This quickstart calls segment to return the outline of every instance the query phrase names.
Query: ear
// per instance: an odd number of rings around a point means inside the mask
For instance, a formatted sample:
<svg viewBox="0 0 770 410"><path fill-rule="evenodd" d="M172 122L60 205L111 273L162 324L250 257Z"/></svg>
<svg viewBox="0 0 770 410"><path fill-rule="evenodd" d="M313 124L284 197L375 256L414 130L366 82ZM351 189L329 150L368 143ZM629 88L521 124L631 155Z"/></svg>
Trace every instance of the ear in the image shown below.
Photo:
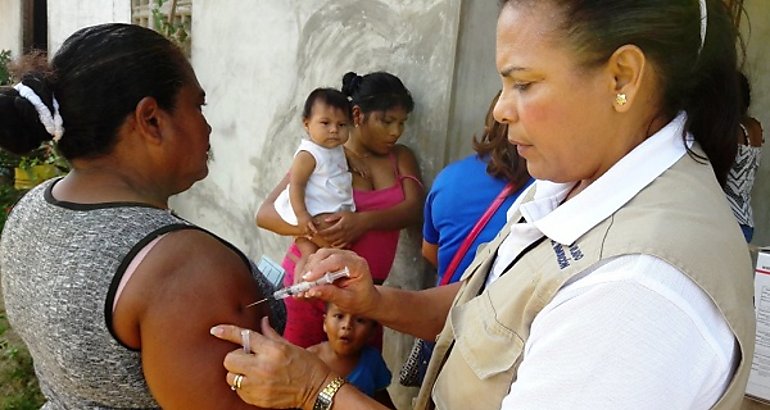
<svg viewBox="0 0 770 410"><path fill-rule="evenodd" d="M133 114L136 127L142 137L149 142L155 144L160 144L162 137L161 124L163 120L163 111L159 106L155 97L144 97L137 104Z"/></svg>
<svg viewBox="0 0 770 410"><path fill-rule="evenodd" d="M302 119L303 127L307 132L309 132L309 125L310 119L308 118L304 118Z"/></svg>
<svg viewBox="0 0 770 410"><path fill-rule="evenodd" d="M609 71L613 78L612 89L614 93L611 103L616 111L621 112L627 112L639 95L639 91L643 81L647 67L646 57L644 53L638 46L632 45L625 45L620 47L613 53L608 62ZM615 98L618 96L625 96L625 98Z"/></svg>
<svg viewBox="0 0 770 410"><path fill-rule="evenodd" d="M352 108L352 118L354 126L357 127L361 124L362 124L364 120L364 117L363 113L358 105L354 105Z"/></svg>

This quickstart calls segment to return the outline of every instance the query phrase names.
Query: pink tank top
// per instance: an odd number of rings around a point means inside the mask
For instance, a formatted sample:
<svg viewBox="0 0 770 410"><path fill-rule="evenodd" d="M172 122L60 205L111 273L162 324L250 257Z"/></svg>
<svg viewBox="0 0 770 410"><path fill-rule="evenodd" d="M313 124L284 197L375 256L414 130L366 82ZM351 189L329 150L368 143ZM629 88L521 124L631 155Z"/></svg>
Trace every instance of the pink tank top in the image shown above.
<svg viewBox="0 0 770 410"><path fill-rule="evenodd" d="M365 233L349 248L354 251L360 256L367 260L373 278L376 282L380 283L386 279L392 266L396 252L399 238L400 230L373 230ZM358 212L386 209L401 203L405 198L402 182L403 178L411 178L420 183L417 179L411 176L401 176L398 169L397 159L392 152L390 156L396 178L396 182L391 187L378 190L368 191L353 190L353 196Z"/></svg>
<svg viewBox="0 0 770 410"><path fill-rule="evenodd" d="M372 230L366 232L349 248L368 261L373 280L380 284L387 278L394 260L399 238L400 230ZM391 152L389 156L392 164L396 181L391 187L369 191L353 190L353 196L357 212L386 209L401 203L405 198L402 181L406 179L411 179L422 185L420 181L413 176L404 176L400 175L396 156ZM281 265L288 271L284 282L291 284L293 279L294 262L286 258ZM300 253L293 243L288 251L299 257Z"/></svg>
<svg viewBox="0 0 770 410"><path fill-rule="evenodd" d="M283 336L292 343L305 348L326 340L326 335L323 329L324 304L319 301L308 301L289 298L285 300L287 312L287 319L286 328ZM393 263L399 238L399 230L378 230L365 232L350 248L367 260L374 282L381 283L387 278ZM399 175L396 157L391 153L390 157L393 165L396 181L393 186L379 190L367 191L353 190L353 195L356 206L357 212L384 209L397 205L405 199L401 180L405 178L411 178L419 184L421 182L412 176L403 176ZM284 286L293 284L295 261L301 255L295 244L292 244L283 260L282 265L286 271L284 278ZM382 343L382 327L378 327L377 333L373 336L371 344L381 351Z"/></svg>

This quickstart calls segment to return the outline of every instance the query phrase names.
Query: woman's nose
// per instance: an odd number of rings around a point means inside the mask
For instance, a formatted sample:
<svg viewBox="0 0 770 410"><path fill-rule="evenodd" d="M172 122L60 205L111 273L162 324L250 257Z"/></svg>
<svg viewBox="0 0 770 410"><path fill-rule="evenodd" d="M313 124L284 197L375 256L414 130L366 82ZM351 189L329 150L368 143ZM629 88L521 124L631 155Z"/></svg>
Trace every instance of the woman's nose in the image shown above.
<svg viewBox="0 0 770 410"><path fill-rule="evenodd" d="M496 121L503 124L510 124L518 120L516 109L515 100L505 92L503 92L495 105L493 111L493 116Z"/></svg>
<svg viewBox="0 0 770 410"><path fill-rule="evenodd" d="M401 124L392 124L389 128L389 135L397 140L402 135L404 128L405 127Z"/></svg>

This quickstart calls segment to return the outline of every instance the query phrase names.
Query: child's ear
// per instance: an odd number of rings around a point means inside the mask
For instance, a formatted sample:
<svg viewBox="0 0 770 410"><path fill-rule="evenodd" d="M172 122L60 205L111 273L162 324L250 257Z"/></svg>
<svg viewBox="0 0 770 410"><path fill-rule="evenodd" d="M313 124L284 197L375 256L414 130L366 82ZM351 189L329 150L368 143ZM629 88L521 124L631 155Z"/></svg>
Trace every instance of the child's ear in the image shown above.
<svg viewBox="0 0 770 410"><path fill-rule="evenodd" d="M309 125L310 119L308 118L303 118L302 122L303 124L303 128L307 131L309 132Z"/></svg>

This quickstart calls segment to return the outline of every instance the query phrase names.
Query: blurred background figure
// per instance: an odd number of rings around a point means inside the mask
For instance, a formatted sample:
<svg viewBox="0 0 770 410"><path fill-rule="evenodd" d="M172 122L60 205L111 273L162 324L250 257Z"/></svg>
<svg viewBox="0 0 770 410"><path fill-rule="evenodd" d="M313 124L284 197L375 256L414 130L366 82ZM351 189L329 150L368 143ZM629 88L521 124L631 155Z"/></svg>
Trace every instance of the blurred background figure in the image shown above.
<svg viewBox="0 0 770 410"><path fill-rule="evenodd" d="M740 129L737 136L738 148L734 162L729 172L725 189L729 203L745 237L747 242L751 242L754 230L754 222L751 204L751 192L756 178L756 174L760 164L761 148L764 141L763 130L760 122L754 118L748 115L748 109L751 103L751 91L749 82L745 74L739 72L738 77L740 92L740 108L741 112Z"/></svg>

